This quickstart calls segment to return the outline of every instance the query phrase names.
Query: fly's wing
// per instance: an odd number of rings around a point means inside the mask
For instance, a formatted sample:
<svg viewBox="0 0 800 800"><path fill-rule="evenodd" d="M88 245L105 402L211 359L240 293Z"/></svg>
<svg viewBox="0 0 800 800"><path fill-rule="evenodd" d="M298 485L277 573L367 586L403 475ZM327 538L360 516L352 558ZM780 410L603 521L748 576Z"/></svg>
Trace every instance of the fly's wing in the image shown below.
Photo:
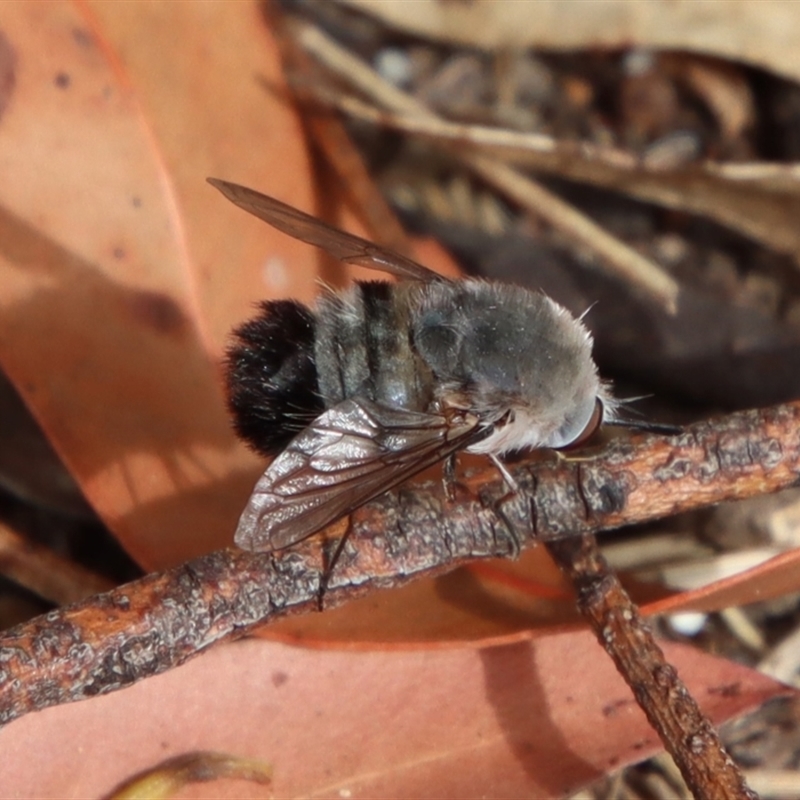
<svg viewBox="0 0 800 800"><path fill-rule="evenodd" d="M459 412L451 418L390 408L361 399L349 399L325 412L293 439L284 451L272 462L258 482L242 515L235 536L236 543L244 549L262 551L281 549L308 537L346 514L466 445L477 431L477 416Z"/></svg>
<svg viewBox="0 0 800 800"><path fill-rule="evenodd" d="M383 271L403 278L426 282L447 280L438 274L414 261L361 238L342 231L283 202L240 185L214 178L207 178L208 182L235 204L283 232L306 243L319 247L343 262Z"/></svg>

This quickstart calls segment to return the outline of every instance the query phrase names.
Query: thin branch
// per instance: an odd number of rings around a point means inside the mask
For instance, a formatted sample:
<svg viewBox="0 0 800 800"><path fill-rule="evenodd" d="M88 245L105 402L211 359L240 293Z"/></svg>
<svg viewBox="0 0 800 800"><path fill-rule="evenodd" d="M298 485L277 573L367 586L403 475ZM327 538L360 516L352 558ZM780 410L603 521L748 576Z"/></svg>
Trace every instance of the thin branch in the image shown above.
<svg viewBox="0 0 800 800"><path fill-rule="evenodd" d="M0 523L0 571L3 575L47 600L60 605L65 605L112 588L113 582L54 552L48 548L33 542L17 533L5 524Z"/></svg>
<svg viewBox="0 0 800 800"><path fill-rule="evenodd" d="M324 603L331 607L379 588L401 585L415 578L435 576L476 559L508 555L517 539L525 547L544 541L597 532L733 499L763 494L795 485L800 477L800 401L764 410L744 412L693 426L677 437L638 436L616 439L591 458L569 461L548 453L511 468L521 492L506 499L504 486L492 469L467 478L465 495L450 503L437 482L388 494L355 512L350 519L351 536L328 585ZM27 712L112 691L177 666L221 640L233 638L287 615L314 611L326 560L316 537L279 553L253 554L233 548L212 553L164 573L150 575L109 592L19 625L0 638L0 724ZM329 533L340 536L347 523L339 523Z"/></svg>
<svg viewBox="0 0 800 800"><path fill-rule="evenodd" d="M600 643L612 659L678 767L694 797L709 800L751 800L758 796L748 788L742 773L727 753L711 722L704 715L673 667L667 662L649 627L600 552L595 537L589 536L557 540L547 543L548 550L562 569L570 578L577 591L579 609L592 628Z"/></svg>
<svg viewBox="0 0 800 800"><path fill-rule="evenodd" d="M347 196L351 198L356 212L368 227L370 238L396 252L409 257L413 254L410 238L373 180L339 116L332 113L308 114L305 123L315 144L325 156L326 161L334 170Z"/></svg>

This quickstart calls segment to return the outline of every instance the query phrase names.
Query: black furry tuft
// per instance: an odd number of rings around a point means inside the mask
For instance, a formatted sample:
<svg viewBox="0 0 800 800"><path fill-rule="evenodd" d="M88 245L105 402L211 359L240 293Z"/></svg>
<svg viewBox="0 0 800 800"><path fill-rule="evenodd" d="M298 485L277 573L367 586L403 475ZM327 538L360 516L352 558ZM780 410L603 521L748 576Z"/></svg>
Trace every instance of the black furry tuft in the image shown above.
<svg viewBox="0 0 800 800"><path fill-rule="evenodd" d="M309 425L325 409L318 388L317 372L314 358L315 316L309 309L296 301L281 300L260 303L260 315L233 331L234 342L228 350L226 375L228 404L237 434L261 455L272 455L282 450L298 432Z"/></svg>

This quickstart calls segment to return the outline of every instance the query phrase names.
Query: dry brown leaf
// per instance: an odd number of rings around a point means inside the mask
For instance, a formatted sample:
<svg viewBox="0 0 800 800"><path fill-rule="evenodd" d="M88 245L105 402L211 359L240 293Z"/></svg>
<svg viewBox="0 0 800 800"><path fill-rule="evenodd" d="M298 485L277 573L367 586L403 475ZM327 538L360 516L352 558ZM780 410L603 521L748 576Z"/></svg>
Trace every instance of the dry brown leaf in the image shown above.
<svg viewBox="0 0 800 800"><path fill-rule="evenodd" d="M161 160L164 174L174 192L176 206L172 211L188 254L190 275L201 307L202 321L219 353L234 323L253 315L253 302L264 297L293 296L308 302L317 294L317 252L287 237L277 235L223 200L204 180L211 176L253 185L302 208L314 208L313 183L300 120L290 100L265 89L264 83L283 92L283 79L277 47L258 3L225 4L143 3L110 3L99 0L89 3L112 65L118 64L121 79L130 85L153 140L152 156Z"/></svg>
<svg viewBox="0 0 800 800"><path fill-rule="evenodd" d="M172 758L166 759L159 764L140 773L116 788L111 795L106 795L106 800L169 800L178 794L184 787L223 780L239 780L266 786L271 783L271 770L268 765L252 760L239 758L222 753L201 751L182 754Z"/></svg>
<svg viewBox="0 0 800 800"><path fill-rule="evenodd" d="M494 0L472 0L468 3L433 0L415 0L413 14L408 13L407 3L382 0L340 0L345 4L376 17L389 26L406 33L440 41L490 50L519 47L536 47L561 50L591 48L617 49L636 47L669 50L686 50L748 63L796 80L800 78L800 56L796 44L800 31L800 6L783 0L761 0L757 4L735 0L695 0L685 3L633 2L627 0L581 0L565 3L554 0L529 0L521 2L499 3Z"/></svg>
<svg viewBox="0 0 800 800"><path fill-rule="evenodd" d="M285 237L274 236L221 201L204 179L208 174L247 175L255 184L270 182L298 204L307 203L310 183L299 126L292 111L256 87L255 69L280 80L268 33L255 5L241 5L236 12L220 5L99 4L105 20L89 17L84 7L65 2L8 6L2 28L15 63L12 95L0 123L0 153L6 154L0 197L0 277L3 311L0 326L0 360L97 511L144 567L163 567L226 543L260 465L232 435L222 394L218 360L225 331L247 314L254 299L269 292L311 295L315 255ZM112 39L118 28L159 50L143 64L120 63L117 55L126 45ZM273 163L261 155L266 145L278 153Z"/></svg>
<svg viewBox="0 0 800 800"><path fill-rule="evenodd" d="M183 667L111 695L27 715L0 731L4 763L0 784L0 795L27 797L101 796L129 776L186 751L216 750L272 764L273 783L269 790L231 781L209 785L210 797L342 797L345 792L364 797L558 797L608 772L659 750L658 743L628 689L589 632L581 631L498 647L349 652L299 649L250 640L219 647ZM666 644L665 651L709 716L717 723L785 691L780 685L752 671L683 646Z"/></svg>
<svg viewBox="0 0 800 800"><path fill-rule="evenodd" d="M697 589L674 594L644 606L643 612L649 614L671 613L684 610L703 611L715 611L730 607L737 607L751 603L771 600L800 591L800 549L795 549L769 559L761 564L731 577L719 580Z"/></svg>

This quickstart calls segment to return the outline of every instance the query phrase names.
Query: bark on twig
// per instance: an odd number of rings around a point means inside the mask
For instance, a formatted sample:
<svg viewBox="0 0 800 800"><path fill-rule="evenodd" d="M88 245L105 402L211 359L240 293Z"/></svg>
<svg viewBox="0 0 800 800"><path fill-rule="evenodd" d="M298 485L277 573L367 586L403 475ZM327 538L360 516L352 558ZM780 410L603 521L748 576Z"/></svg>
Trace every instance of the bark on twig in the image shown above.
<svg viewBox="0 0 800 800"><path fill-rule="evenodd" d="M351 536L326 590L325 605L334 606L378 588L400 585L417 577L437 575L475 559L507 555L516 537L522 545L597 532L723 501L766 493L795 485L800 477L800 401L765 410L737 413L711 423L699 423L678 437L639 436L616 440L592 457L571 462L552 455L515 466L511 471L521 487L517 495L504 499L505 488L492 469L474 476L465 483L474 490L449 503L438 484L392 492L357 511L350 519ZM326 558L316 537L282 552L255 555L232 548L211 554L17 626L0 639L0 724L27 712L112 691L181 664L217 641L242 635L257 626L288 615L315 610ZM344 532L344 522L334 532Z"/></svg>

